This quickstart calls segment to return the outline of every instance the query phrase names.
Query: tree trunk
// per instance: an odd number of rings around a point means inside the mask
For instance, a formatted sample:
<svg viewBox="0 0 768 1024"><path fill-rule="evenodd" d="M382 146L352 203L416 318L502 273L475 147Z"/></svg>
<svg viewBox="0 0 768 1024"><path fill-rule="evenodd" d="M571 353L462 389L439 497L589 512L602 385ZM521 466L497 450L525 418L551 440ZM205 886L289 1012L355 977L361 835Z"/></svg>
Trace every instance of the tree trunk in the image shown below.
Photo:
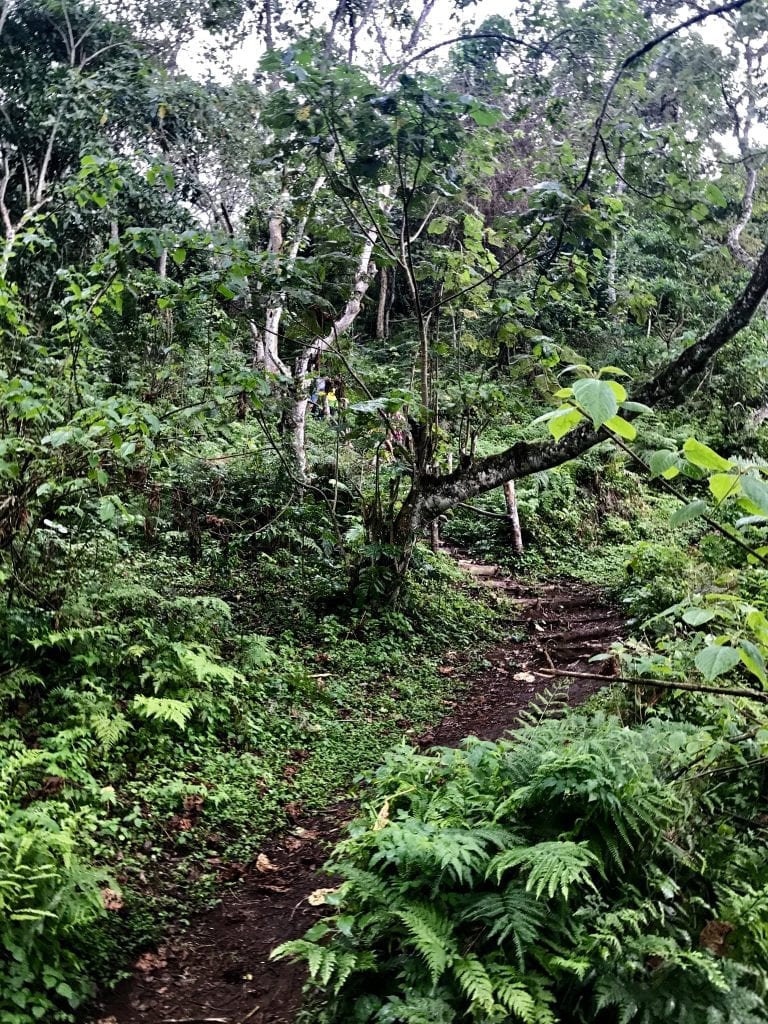
<svg viewBox="0 0 768 1024"><path fill-rule="evenodd" d="M333 324L331 330L325 337L316 339L303 349L296 361L293 376L293 407L287 417L291 435L291 446L296 475L301 482L307 479L306 441L306 413L309 396L309 368L317 365L322 354L333 348L339 337L346 333L354 323L362 307L362 303L377 269L372 260L374 248L378 237L378 229L373 225L368 231L358 262L351 294L342 313ZM379 190L381 198L380 207L384 213L388 208L389 185L382 185Z"/></svg>
<svg viewBox="0 0 768 1024"><path fill-rule="evenodd" d="M386 268L382 268L380 272L380 279L379 298L377 312L376 339L386 339L388 336L387 313L388 283L388 273Z"/></svg>
<svg viewBox="0 0 768 1024"><path fill-rule="evenodd" d="M524 550L516 494L515 482L511 480L504 483L504 492L508 517L509 517L512 534L513 550L518 554L522 554Z"/></svg>
<svg viewBox="0 0 768 1024"><path fill-rule="evenodd" d="M615 306L617 299L616 281L617 277L618 249L619 237L618 232L614 230L611 237L611 245L608 260L607 285L607 300L609 306ZM616 196L620 198L626 192L626 183L623 176L625 168L626 158L623 148L618 156L617 165L618 178L615 191Z"/></svg>
<svg viewBox="0 0 768 1024"><path fill-rule="evenodd" d="M267 372L278 373L286 377L291 377L291 371L279 355L280 344L279 329L285 304L285 293L278 293L266 311L263 339L263 344L253 349ZM311 189L304 214L296 226L290 246L286 255L284 269L289 274L295 265L305 235L312 202L325 182L326 176L322 174L316 177ZM269 220L269 239L266 251L277 261L281 255L284 243L283 234L283 222L290 197L288 191L284 189Z"/></svg>

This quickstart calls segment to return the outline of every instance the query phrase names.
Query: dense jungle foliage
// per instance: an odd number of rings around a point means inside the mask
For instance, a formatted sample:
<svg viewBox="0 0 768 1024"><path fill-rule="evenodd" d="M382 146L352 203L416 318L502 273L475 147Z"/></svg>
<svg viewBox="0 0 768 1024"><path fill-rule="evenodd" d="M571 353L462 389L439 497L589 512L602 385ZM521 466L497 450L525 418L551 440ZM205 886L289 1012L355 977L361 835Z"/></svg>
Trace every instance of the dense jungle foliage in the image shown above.
<svg viewBox="0 0 768 1024"><path fill-rule="evenodd" d="M764 0L734 0L710 8L658 0L541 0L513 3L503 16L467 0L212 3L0 0L0 1024L73 1021L99 985L110 985L163 931L214 900L272 831L366 778L363 812L333 856L328 919L282 951L309 963L312 1021L747 1024L768 1020L768 719L768 320L768 197L764 175L768 78L768 7ZM457 679L437 671L448 649L479 659L491 637L514 632L513 610L466 580L437 537L524 576L570 576L602 584L628 611L627 639L605 655L624 681L582 709L567 710L563 679L507 740L423 753L401 744L438 720Z"/></svg>

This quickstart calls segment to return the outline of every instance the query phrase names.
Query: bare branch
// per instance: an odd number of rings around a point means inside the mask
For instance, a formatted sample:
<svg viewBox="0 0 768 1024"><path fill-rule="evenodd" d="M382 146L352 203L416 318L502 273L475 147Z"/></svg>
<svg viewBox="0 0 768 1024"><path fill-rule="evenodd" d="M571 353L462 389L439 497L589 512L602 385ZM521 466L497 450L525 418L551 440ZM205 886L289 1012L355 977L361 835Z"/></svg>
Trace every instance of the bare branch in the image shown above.
<svg viewBox="0 0 768 1024"><path fill-rule="evenodd" d="M768 693L745 688L700 685L683 681L668 681L645 677L608 676L597 673L574 671L564 668L555 670L535 669L536 674L554 678L561 677L598 680L607 684L614 683L629 685L724 695L746 698L764 704L768 703Z"/></svg>
<svg viewBox="0 0 768 1024"><path fill-rule="evenodd" d="M668 39L710 17L737 10L753 2L753 0L731 0L731 2L709 10L701 11L684 21L668 29L636 50L623 60L617 69L607 89L599 112L594 124L592 141L584 174L576 190L577 191L584 189L588 183L599 144L600 136L610 103L616 88L626 71L643 57Z"/></svg>

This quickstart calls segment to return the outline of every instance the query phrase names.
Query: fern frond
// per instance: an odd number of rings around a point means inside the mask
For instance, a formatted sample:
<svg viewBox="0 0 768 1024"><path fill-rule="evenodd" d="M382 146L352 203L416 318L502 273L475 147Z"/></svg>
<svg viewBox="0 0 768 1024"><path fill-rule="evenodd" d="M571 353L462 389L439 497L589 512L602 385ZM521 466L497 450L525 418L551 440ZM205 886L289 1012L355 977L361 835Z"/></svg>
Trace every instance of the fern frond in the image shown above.
<svg viewBox="0 0 768 1024"><path fill-rule="evenodd" d="M107 751L116 744L133 726L121 712L111 715L103 710L93 714L90 719L90 725L103 748Z"/></svg>
<svg viewBox="0 0 768 1024"><path fill-rule="evenodd" d="M414 904L410 909L396 911L395 915L404 923L409 934L411 943L424 958L428 967L434 984L458 954L457 946L451 921L434 908L424 904Z"/></svg>
<svg viewBox="0 0 768 1024"><path fill-rule="evenodd" d="M183 730L186 726L188 720L192 714L193 709L190 703L175 699L138 695L133 698L132 707L142 717L150 719L154 718L164 722L170 722Z"/></svg>
<svg viewBox="0 0 768 1024"><path fill-rule="evenodd" d="M519 847L501 852L494 857L487 868L486 877L496 876L497 883L506 871L516 867L527 873L526 890L532 891L538 899L545 891L551 900L557 892L567 901L571 885L578 884L595 888L588 871L599 864L598 857L587 848L586 843L577 843L570 841L548 841L525 847Z"/></svg>
<svg viewBox="0 0 768 1024"><path fill-rule="evenodd" d="M486 1012L492 1012L496 1003L493 983L487 971L477 956L470 954L468 956L455 958L452 965L452 970L461 988L470 999L474 1010L480 1009Z"/></svg>
<svg viewBox="0 0 768 1024"><path fill-rule="evenodd" d="M511 935L517 954L518 962L522 968L525 947L536 941L548 916L547 908L533 895L518 883L512 882L501 892L493 892L485 894L474 900L461 916L462 920L480 922L489 927L488 938L495 939L501 946Z"/></svg>

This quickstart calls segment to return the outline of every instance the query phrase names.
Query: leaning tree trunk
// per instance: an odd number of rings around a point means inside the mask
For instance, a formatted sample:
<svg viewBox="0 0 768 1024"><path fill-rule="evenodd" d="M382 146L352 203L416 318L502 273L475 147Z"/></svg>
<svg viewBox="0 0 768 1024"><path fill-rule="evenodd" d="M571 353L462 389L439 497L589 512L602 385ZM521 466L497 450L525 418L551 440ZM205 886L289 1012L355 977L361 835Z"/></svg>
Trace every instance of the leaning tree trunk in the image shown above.
<svg viewBox="0 0 768 1024"><path fill-rule="evenodd" d="M284 291L273 296L266 312L263 335L260 345L256 345L254 351L258 353L259 364L268 372L281 374L286 377L291 377L290 370L279 354L280 342L279 331L286 297ZM312 203L325 182L326 176L322 174L315 177L306 205L305 212L296 225L290 245L286 254L283 270L285 274L289 274L295 265L305 234ZM283 232L283 223L287 206L290 198L288 192L284 190L270 218L268 227L269 237L267 252L278 261L282 253L284 245Z"/></svg>
<svg viewBox="0 0 768 1024"><path fill-rule="evenodd" d="M321 355L334 347L338 339L352 327L362 307L363 301L377 270L373 260L373 253L378 237L378 228L374 225L368 231L358 261L351 293L343 311L325 337L316 339L304 348L296 361L294 369L291 408L286 418L291 440L291 447L295 473L298 479L303 482L307 480L306 435L306 421L310 381L310 369L316 366ZM383 213L388 210L389 185L382 185L379 190L381 198L379 207Z"/></svg>

